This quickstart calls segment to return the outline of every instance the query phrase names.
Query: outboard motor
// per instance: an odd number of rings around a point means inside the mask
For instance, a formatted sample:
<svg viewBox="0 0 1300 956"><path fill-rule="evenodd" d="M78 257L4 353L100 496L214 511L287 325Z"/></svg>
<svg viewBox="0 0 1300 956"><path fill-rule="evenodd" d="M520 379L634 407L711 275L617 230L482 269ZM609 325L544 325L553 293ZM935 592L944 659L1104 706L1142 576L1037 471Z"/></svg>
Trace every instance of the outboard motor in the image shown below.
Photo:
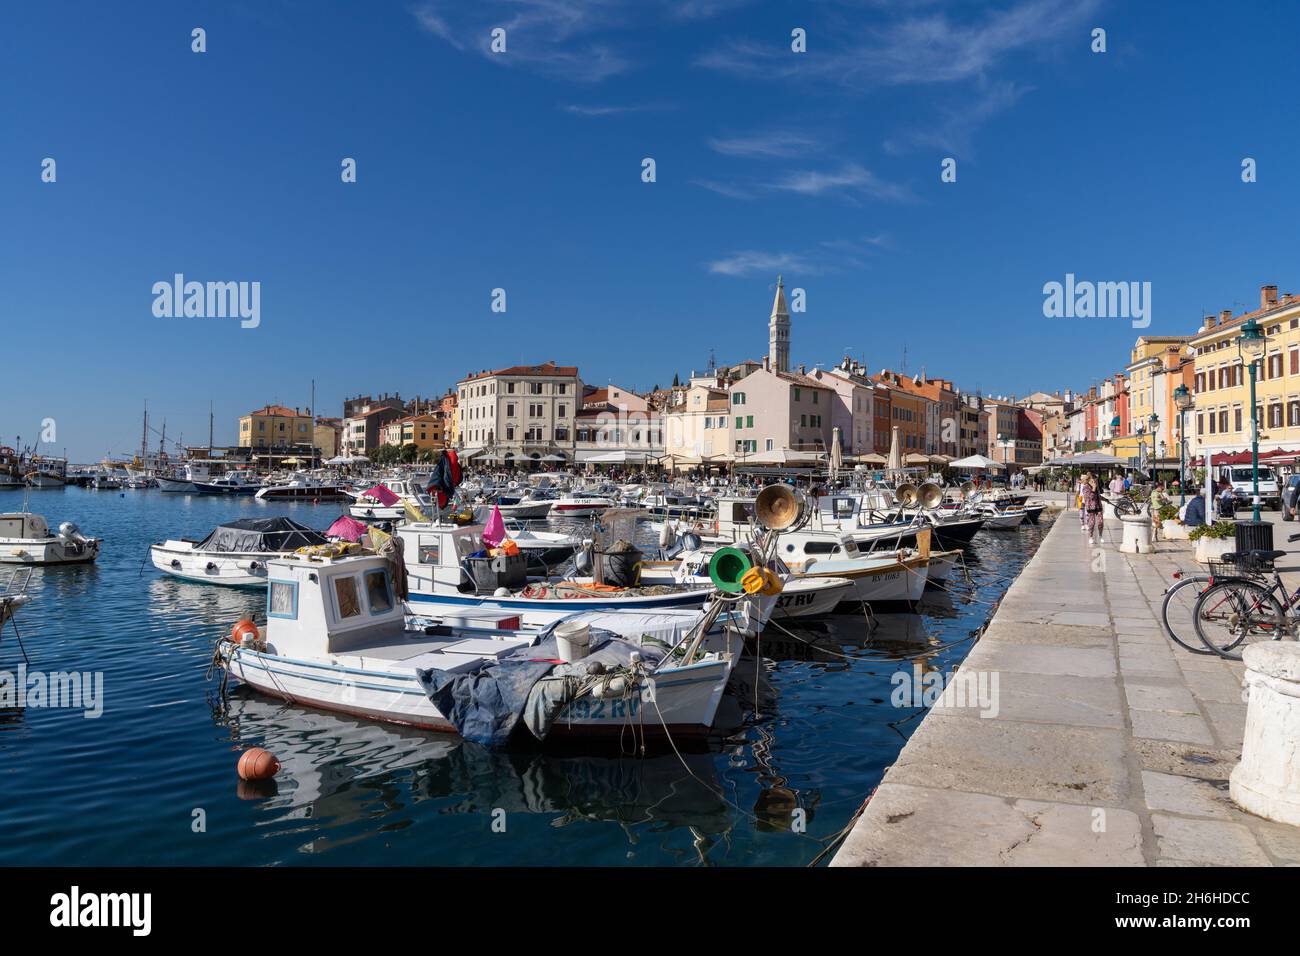
<svg viewBox="0 0 1300 956"><path fill-rule="evenodd" d="M89 539L82 535L77 525L69 521L64 521L58 527L59 537L68 553L79 554L90 544Z"/></svg>

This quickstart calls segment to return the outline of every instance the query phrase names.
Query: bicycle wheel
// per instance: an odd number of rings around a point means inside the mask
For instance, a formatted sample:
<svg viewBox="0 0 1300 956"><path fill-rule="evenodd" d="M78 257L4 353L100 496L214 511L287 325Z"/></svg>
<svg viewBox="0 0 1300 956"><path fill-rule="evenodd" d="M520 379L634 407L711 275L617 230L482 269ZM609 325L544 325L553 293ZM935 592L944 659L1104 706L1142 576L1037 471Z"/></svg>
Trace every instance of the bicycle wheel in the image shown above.
<svg viewBox="0 0 1300 956"><path fill-rule="evenodd" d="M1194 615L1195 630L1207 648L1226 659L1240 660L1243 647L1253 643L1279 639L1285 631L1285 615L1281 606L1269 590L1261 585L1245 579L1220 580L1208 588L1199 596Z"/></svg>
<svg viewBox="0 0 1300 956"><path fill-rule="evenodd" d="M1194 617L1195 606L1202 592L1210 586L1212 579L1209 575L1198 574L1183 577L1166 590L1161 612L1161 621L1168 636L1177 644L1192 653L1206 655L1214 653L1202 643L1195 630Z"/></svg>

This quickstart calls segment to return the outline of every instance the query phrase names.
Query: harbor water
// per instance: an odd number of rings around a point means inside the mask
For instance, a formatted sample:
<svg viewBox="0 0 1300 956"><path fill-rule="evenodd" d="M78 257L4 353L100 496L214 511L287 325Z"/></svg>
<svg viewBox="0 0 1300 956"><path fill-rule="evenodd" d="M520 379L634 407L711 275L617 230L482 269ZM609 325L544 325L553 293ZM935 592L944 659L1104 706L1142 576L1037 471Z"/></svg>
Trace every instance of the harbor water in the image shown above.
<svg viewBox="0 0 1300 956"><path fill-rule="evenodd" d="M490 750L456 738L341 717L262 698L238 687L224 706L207 674L214 641L242 617L264 618L264 593L183 582L160 574L147 561L148 544L170 537L201 537L223 520L280 515L323 529L344 510L341 503L268 504L251 499L164 494L157 490L100 492L71 488L31 493L31 510L106 540L97 564L35 569L29 587L34 600L17 613L21 644L9 625L0 636L0 671L16 676L26 650L28 671L102 674L102 712L39 706L0 709L0 863L36 865L806 865L845 827L920 721L927 701L899 698L900 672L948 670L964 657L995 603L1035 550L1047 526L978 534L966 555L968 578L955 569L948 592L931 590L917 614L843 613L797 625L777 620L738 667L724 709L731 730L709 746L636 754L632 738L601 751ZM240 750L265 746L284 764L270 787L241 785L234 770ZM0 511L20 509L22 491L0 492ZM0 584L13 569L0 565Z"/></svg>

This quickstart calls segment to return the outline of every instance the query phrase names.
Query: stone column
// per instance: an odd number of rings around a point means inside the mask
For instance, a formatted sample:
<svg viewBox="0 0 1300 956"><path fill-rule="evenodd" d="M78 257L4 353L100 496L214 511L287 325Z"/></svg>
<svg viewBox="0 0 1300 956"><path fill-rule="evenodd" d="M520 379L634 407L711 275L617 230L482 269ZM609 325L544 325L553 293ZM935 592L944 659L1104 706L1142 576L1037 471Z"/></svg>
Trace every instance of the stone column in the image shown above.
<svg viewBox="0 0 1300 956"><path fill-rule="evenodd" d="M1254 644L1244 649L1243 660L1247 668L1245 679L1249 694L1242 759L1230 776L1230 796L1241 808L1262 817L1300 827L1300 644L1290 641Z"/></svg>

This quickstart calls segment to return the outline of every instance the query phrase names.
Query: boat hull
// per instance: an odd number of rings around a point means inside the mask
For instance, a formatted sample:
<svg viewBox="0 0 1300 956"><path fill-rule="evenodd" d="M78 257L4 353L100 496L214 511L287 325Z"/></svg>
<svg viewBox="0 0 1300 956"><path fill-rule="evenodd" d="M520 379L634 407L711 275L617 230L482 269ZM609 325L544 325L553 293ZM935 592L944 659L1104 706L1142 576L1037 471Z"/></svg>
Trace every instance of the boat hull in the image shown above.
<svg viewBox="0 0 1300 956"><path fill-rule="evenodd" d="M153 545L150 549L150 560L158 570L183 580L236 587L265 588L267 576L266 561L281 556L274 553L231 553L199 552L183 547L183 543L169 542L163 545Z"/></svg>
<svg viewBox="0 0 1300 956"><path fill-rule="evenodd" d="M455 727L429 700L412 669L373 670L343 666L326 661L292 659L244 648L226 650L225 666L233 676L261 693L299 705L385 722L440 732L455 733ZM650 684L626 700L579 699L568 704L556 717L550 736L579 737L618 735L634 724L639 732L662 733L665 724L672 737L708 735L732 665L728 660L719 660L668 669L654 677Z"/></svg>

